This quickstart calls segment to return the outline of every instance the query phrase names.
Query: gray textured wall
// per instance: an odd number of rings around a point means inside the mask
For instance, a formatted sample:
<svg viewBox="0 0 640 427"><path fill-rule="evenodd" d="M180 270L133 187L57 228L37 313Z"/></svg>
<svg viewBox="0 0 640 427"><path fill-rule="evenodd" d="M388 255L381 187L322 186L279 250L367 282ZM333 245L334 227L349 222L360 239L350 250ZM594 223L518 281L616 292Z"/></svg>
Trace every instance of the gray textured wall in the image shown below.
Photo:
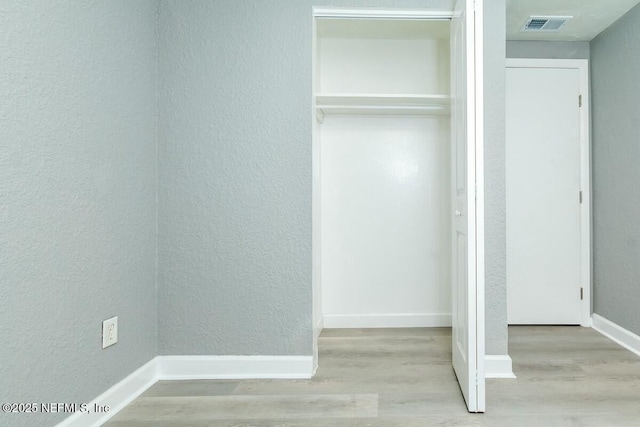
<svg viewBox="0 0 640 427"><path fill-rule="evenodd" d="M310 65L310 11L303 2L243 1L162 1L160 6L159 109L159 354L185 354L296 355L311 354L311 294Z"/></svg>
<svg viewBox="0 0 640 427"><path fill-rule="evenodd" d="M484 37L484 68L485 160L485 282L486 338L486 355L506 355L508 350L506 275L506 239L505 128L505 69L506 9L505 0L485 0Z"/></svg>
<svg viewBox="0 0 640 427"><path fill-rule="evenodd" d="M592 103L593 189L594 312L640 335L640 229L638 218L640 210L640 129L638 122L640 115L640 84L638 77L640 70L640 6L636 6L616 23L591 42Z"/></svg>
<svg viewBox="0 0 640 427"><path fill-rule="evenodd" d="M0 2L0 344L0 402L88 402L156 355L155 241L156 180L156 50L155 33L156 5L154 1L130 0L27 2L16 0ZM45 426L66 418L68 414L2 414L0 426ZM119 342L109 349L101 350L101 321L116 314L119 318Z"/></svg>
<svg viewBox="0 0 640 427"><path fill-rule="evenodd" d="M506 56L509 58L535 58L568 59L590 59L590 46L589 42L562 42L540 41L507 41Z"/></svg>
<svg viewBox="0 0 640 427"><path fill-rule="evenodd" d="M160 105L159 128L159 349L161 354L312 354L311 283L311 31L313 0L273 0L257 2L245 1L160 1L159 44ZM497 235L489 238L496 261L488 261L488 348L496 354L506 353L506 297L504 287L504 133L504 91L493 90L504 86L504 11L498 6L486 18L496 26L486 28L493 45L486 49L490 57L487 96L487 150L497 157L487 164L494 187L487 186L488 231ZM452 1L331 1L321 5L450 9Z"/></svg>

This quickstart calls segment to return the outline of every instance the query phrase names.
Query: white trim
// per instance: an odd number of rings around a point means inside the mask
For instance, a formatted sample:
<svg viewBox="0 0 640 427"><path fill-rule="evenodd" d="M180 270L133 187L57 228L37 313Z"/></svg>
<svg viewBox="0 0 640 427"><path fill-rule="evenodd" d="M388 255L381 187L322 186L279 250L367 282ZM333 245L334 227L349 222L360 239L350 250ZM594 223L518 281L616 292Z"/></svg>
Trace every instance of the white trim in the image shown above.
<svg viewBox="0 0 640 427"><path fill-rule="evenodd" d="M580 167L581 173L580 181L583 200L581 207L581 280L584 293L582 304L582 326L589 328L592 324L591 316L592 312L592 257L591 232L592 228L591 207L591 165L590 106L589 73L589 61L585 60L576 60L580 74L580 85L582 100L582 106L580 110L581 127L580 132Z"/></svg>
<svg viewBox="0 0 640 427"><path fill-rule="evenodd" d="M324 314L324 327L329 328L388 328L411 327L451 327L451 313L413 313L409 314L378 314L338 315Z"/></svg>
<svg viewBox="0 0 640 427"><path fill-rule="evenodd" d="M416 10L379 9L365 9L343 8L336 8L314 7L313 12L314 18L336 18L340 19L344 18L353 19L359 18L374 19L422 19L447 20L452 18L452 11Z"/></svg>
<svg viewBox="0 0 640 427"><path fill-rule="evenodd" d="M506 68L543 68L566 69L577 69L580 74L580 90L582 97L582 107L580 111L580 185L584 201L581 205L581 280L583 291L583 298L581 312L581 325L585 327L591 326L592 295L592 282L591 231L592 227L591 208L591 163L589 73L589 61L585 59L543 59L521 58L506 58Z"/></svg>
<svg viewBox="0 0 640 427"><path fill-rule="evenodd" d="M212 379L310 379L313 374L313 356L308 356L159 356L159 380Z"/></svg>
<svg viewBox="0 0 640 427"><path fill-rule="evenodd" d="M605 318L595 313L593 315L593 329L630 351L640 356L640 337L632 332Z"/></svg>
<svg viewBox="0 0 640 427"><path fill-rule="evenodd" d="M313 356L157 356L140 368L90 402L87 408L92 408L96 405L109 406L109 412L99 413L85 413L79 412L67 418L55 427L99 427L115 415L159 380L220 379L306 379L311 378L313 371Z"/></svg>
<svg viewBox="0 0 640 427"><path fill-rule="evenodd" d="M485 201L484 140L485 136L484 127L484 0L472 0L474 4L474 29L475 33L473 38L475 70L475 106L474 110L475 118L475 210L476 225L475 229L476 261L475 269L476 275L475 298L475 331L469 331L470 334L474 334L476 354L476 397L477 401L476 412L485 412L486 406L486 387L485 380L486 376L485 323Z"/></svg>
<svg viewBox="0 0 640 427"><path fill-rule="evenodd" d="M318 347L319 337L321 333L324 328L324 319L321 313L318 317L313 334L313 369L312 376L315 376L319 365L319 352Z"/></svg>
<svg viewBox="0 0 640 427"><path fill-rule="evenodd" d="M587 59L562 59L540 58L506 58L506 68L545 68L578 69L589 63Z"/></svg>
<svg viewBox="0 0 640 427"><path fill-rule="evenodd" d="M76 427L99 426L103 424L150 387L158 381L158 362L156 357L110 388L88 404L88 408L92 408L96 405L104 406L108 405L110 409L109 412L98 413L94 412L90 413L85 413L79 412L67 418L56 426L59 427Z"/></svg>
<svg viewBox="0 0 640 427"><path fill-rule="evenodd" d="M512 359L507 355L485 355L485 378L513 379L517 376L513 373L512 364Z"/></svg>

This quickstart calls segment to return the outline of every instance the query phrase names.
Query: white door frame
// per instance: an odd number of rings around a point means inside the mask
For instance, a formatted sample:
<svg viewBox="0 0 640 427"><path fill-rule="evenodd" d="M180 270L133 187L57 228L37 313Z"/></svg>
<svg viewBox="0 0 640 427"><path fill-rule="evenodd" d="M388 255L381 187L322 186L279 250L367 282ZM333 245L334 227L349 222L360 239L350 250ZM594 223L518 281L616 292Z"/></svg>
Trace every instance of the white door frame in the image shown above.
<svg viewBox="0 0 640 427"><path fill-rule="evenodd" d="M312 63L312 165L312 312L314 371L317 367L318 359L318 337L323 325L321 299L321 215L320 143L316 118L316 102L315 95L317 91L316 49L317 45L316 22L317 18L364 18L387 19L431 19L438 20L454 18L454 11L411 10L333 8L313 8ZM473 161L475 180L475 187L468 190L475 193L476 201L473 213L475 220L475 272L475 280L469 280L469 294L475 296L475 310L472 330L475 335L476 367L482 404L474 410L484 413L484 339L485 335L484 308L484 162L483 125L483 54L482 43L478 43L471 54L474 58L475 70L474 76L470 76L476 84L473 84L475 101L470 110L474 116L474 127L468 131L473 132L475 141L475 149ZM482 0L474 0L473 7L474 33L471 37L475 41L478 37L481 42L483 33L482 16Z"/></svg>
<svg viewBox="0 0 640 427"><path fill-rule="evenodd" d="M312 20L312 98L311 102L312 132L312 316L313 340L312 344L313 356L313 372L317 371L318 363L318 342L319 336L324 326L324 321L322 311L322 294L321 227L321 182L320 169L321 151L316 107L317 79L317 66L316 62L317 50L317 19L328 18L355 19L359 18L380 19L404 19L413 20L417 19L448 20L453 19L453 11L384 9L364 8L313 7Z"/></svg>
<svg viewBox="0 0 640 427"><path fill-rule="evenodd" d="M579 71L580 79L580 91L582 99L582 105L580 109L580 186L582 194L582 202L580 206L581 226L581 264L580 268L581 284L583 291L583 296L581 312L581 325L585 327L591 327L592 297L592 284L591 201L591 153L590 130L589 63L588 59L548 59L506 58L506 68L540 68L563 69L575 69Z"/></svg>

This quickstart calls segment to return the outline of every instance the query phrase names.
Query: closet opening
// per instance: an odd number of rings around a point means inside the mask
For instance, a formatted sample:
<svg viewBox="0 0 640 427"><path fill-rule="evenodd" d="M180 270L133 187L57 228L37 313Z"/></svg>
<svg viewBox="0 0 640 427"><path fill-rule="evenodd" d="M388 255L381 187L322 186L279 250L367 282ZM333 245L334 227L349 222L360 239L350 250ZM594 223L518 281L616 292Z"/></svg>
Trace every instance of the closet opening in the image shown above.
<svg viewBox="0 0 640 427"><path fill-rule="evenodd" d="M341 9L314 10L312 58L313 80L312 96L313 122L312 244L314 352L314 366L318 368L318 341L322 329L449 327L451 332L443 354L449 355L469 412L484 412L484 293L482 117L482 3L458 0L450 12Z"/></svg>
<svg viewBox="0 0 640 427"><path fill-rule="evenodd" d="M314 64L314 148L315 152L314 177L319 189L314 196L314 234L317 281L314 298L317 334L323 328L451 327L451 216L450 19L316 18L315 23Z"/></svg>

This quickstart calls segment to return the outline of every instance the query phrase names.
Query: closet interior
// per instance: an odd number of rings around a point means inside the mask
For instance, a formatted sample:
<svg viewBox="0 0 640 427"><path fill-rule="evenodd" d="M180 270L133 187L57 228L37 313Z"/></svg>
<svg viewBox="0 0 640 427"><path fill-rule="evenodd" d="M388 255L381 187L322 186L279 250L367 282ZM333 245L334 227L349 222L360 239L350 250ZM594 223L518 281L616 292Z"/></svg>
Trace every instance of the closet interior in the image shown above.
<svg viewBox="0 0 640 427"><path fill-rule="evenodd" d="M320 184L318 226L321 314L325 328L370 327L418 327L451 325L451 220L450 19L416 19L323 18L316 20L316 36L314 44L314 105L315 111L314 146L319 147L319 164L314 165Z"/></svg>

